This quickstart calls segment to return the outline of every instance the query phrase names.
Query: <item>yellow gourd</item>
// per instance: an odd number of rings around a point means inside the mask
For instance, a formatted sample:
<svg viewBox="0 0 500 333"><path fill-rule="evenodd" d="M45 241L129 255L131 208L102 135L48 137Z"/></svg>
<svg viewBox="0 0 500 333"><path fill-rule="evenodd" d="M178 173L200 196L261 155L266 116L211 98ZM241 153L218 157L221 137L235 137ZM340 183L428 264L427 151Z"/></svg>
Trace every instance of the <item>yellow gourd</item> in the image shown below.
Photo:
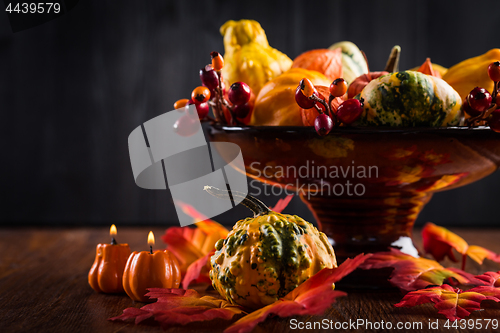
<svg viewBox="0 0 500 333"><path fill-rule="evenodd" d="M223 37L225 51L224 58L225 64L222 70L222 75L228 86L235 82L242 81L248 84L251 88L253 93L257 95L264 84L275 77L290 69L293 61L287 56L269 45L265 32L257 21L249 20L243 20L237 21L229 20L219 29Z"/></svg>
<svg viewBox="0 0 500 333"><path fill-rule="evenodd" d="M282 214L272 211L257 199L242 193L231 191L232 196L244 200L240 202L252 210L255 215L237 222L226 238L218 241L215 246L216 252L211 258L211 267L210 276L214 288L225 298L232 303L240 305L250 309L257 309L276 302L309 278L325 267L332 268L337 266L334 251L325 234L319 231L310 223L297 216ZM223 198L229 199L228 191L221 190L209 186L205 188L210 194Z"/></svg>
<svg viewBox="0 0 500 333"><path fill-rule="evenodd" d="M259 126L303 126L300 108L295 100L295 91L301 79L308 78L315 85L329 86L331 81L322 74L318 72L299 68L293 68L268 82L262 89L256 99L254 109L250 123L250 125Z"/></svg>
<svg viewBox="0 0 500 333"><path fill-rule="evenodd" d="M494 48L482 55L464 60L450 68L442 78L458 92L462 99L464 102L466 97L470 92L470 91L476 87L482 87L492 93L494 82L488 77L488 67L492 62L500 60L500 49Z"/></svg>

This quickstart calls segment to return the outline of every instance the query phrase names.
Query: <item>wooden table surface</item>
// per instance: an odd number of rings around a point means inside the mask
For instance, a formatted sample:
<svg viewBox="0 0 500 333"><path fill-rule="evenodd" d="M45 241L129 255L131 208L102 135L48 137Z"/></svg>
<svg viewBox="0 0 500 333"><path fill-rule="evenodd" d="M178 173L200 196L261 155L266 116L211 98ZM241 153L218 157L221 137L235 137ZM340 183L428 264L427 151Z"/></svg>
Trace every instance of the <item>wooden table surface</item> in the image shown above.
<svg viewBox="0 0 500 333"><path fill-rule="evenodd" d="M155 324L137 325L127 322L111 322L106 319L121 314L123 309L132 306L141 307L143 303L135 303L125 295L96 294L88 285L87 274L94 260L96 244L109 242L108 228L2 228L0 234L0 332L162 332ZM349 291L349 296L341 298L322 316L297 316L289 318L270 318L256 328L254 332L289 331L296 332L312 330L291 329L290 319L301 321L320 321L326 318L334 322L347 322L362 319L372 322L390 322L395 326L397 322L422 322L423 330L417 329L408 331L423 331L470 332L479 330L444 329L446 320L429 304L411 308L396 308L391 305L400 301L402 294L393 290L375 291ZM500 253L500 229L452 229L472 244L481 245ZM149 228L119 228L118 241L130 243L132 251L147 250L146 239ZM219 332L229 325L226 321L216 320L210 322L171 328L166 332ZM471 314L470 319L500 319L500 306L488 300L488 309ZM481 267L469 261L467 270L473 273L489 270L500 270L499 264L487 262ZM157 238L158 247L163 246L159 238L164 232L163 228L152 228ZM427 330L428 323L437 321L441 330ZM420 232L415 232L415 243L421 245ZM385 329L374 329L375 333L392 331Z"/></svg>

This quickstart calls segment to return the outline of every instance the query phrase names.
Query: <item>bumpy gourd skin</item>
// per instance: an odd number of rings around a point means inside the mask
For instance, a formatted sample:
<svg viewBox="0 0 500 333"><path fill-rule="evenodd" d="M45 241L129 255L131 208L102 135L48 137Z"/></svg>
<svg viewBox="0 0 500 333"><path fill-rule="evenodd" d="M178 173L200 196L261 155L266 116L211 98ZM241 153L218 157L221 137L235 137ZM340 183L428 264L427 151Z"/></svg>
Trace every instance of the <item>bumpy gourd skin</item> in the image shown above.
<svg viewBox="0 0 500 333"><path fill-rule="evenodd" d="M413 71L403 71L385 75L371 81L356 98L364 98L364 110L360 117L355 124L363 126L388 126L421 127L455 126L460 123L461 113L460 109L462 102L460 96L451 86L441 79Z"/></svg>
<svg viewBox="0 0 500 333"><path fill-rule="evenodd" d="M216 245L216 252L211 258L211 265L210 278L215 289L231 303L241 305L250 309L257 309L272 303L285 295L323 268L337 267L334 251L325 234L319 231L310 223L297 216L277 213L272 211L263 215L238 221L226 239L219 240Z"/></svg>

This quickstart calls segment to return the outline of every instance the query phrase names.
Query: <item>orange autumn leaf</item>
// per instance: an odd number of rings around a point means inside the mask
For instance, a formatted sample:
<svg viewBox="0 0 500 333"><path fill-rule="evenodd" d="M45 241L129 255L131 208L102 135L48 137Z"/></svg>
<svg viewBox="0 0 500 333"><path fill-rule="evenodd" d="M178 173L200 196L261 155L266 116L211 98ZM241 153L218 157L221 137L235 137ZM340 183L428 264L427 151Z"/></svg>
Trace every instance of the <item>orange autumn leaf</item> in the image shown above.
<svg viewBox="0 0 500 333"><path fill-rule="evenodd" d="M429 303L434 303L434 307L440 311L437 312L442 314L448 319L453 321L467 317L473 311L481 310L481 302L484 300L492 300L496 302L500 302L500 288L484 286L473 288L463 292L459 289L455 289L449 285L441 285L441 286L424 289L411 292L404 296L401 302L394 305L397 307L411 307L422 304Z"/></svg>
<svg viewBox="0 0 500 333"><path fill-rule="evenodd" d="M475 245L470 245L467 250L467 254L471 259L480 264L482 264L485 258L486 259L487 259L500 263L500 254L497 254L483 247Z"/></svg>
<svg viewBox="0 0 500 333"><path fill-rule="evenodd" d="M207 321L218 318L226 320L230 320L236 315L245 313L239 306L235 306L224 300L209 296L203 296L193 290L155 288L151 288L146 296L157 299L155 303L147 304L139 309L133 307L125 309L122 315L110 318L109 321L134 319L136 325L147 319L153 317L155 321L159 322L164 329L171 327L173 325L184 325L192 322Z"/></svg>
<svg viewBox="0 0 500 333"><path fill-rule="evenodd" d="M454 249L462 255L466 254L468 246L467 242L464 239L445 228L441 227L429 222L424 227L422 231L422 235L424 250L429 253L438 261L442 261L447 255L452 261L457 262L452 250Z"/></svg>
<svg viewBox="0 0 500 333"><path fill-rule="evenodd" d="M453 261L457 262L452 249L454 249L463 256L462 265L462 269L464 269L465 263L465 256L468 256L477 263L482 264L485 258L500 263L500 255L493 252L480 246L474 245L470 245L461 237L445 228L441 227L429 222L424 227L422 231L424 250L432 255L437 261L441 261L447 256Z"/></svg>
<svg viewBox="0 0 500 333"><path fill-rule="evenodd" d="M345 292L334 290L334 284L353 271L368 258L370 254L365 255L361 254L353 259L348 259L337 268L325 268L307 280L298 287L276 302L253 312L240 319L224 331L224 333L246 333L250 332L261 322L265 321L269 315L276 315L280 317L287 317L297 315L321 315L334 303L337 297L346 296Z"/></svg>
<svg viewBox="0 0 500 333"><path fill-rule="evenodd" d="M446 280L453 278L462 284L468 283L473 276L470 274L457 269L448 269L443 267L436 261L420 257L416 258L410 255L404 253L392 247L389 252L381 252L375 253L359 267L363 269L376 269L390 267L394 268L389 280L393 285L404 291L409 291L421 289L431 285L441 285Z"/></svg>

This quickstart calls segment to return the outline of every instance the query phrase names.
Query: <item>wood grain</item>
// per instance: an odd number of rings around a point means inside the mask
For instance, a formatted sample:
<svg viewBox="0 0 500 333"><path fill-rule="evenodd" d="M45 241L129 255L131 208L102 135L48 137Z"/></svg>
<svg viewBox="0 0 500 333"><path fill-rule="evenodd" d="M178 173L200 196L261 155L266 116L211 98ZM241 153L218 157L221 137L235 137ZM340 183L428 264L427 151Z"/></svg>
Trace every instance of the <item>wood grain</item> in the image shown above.
<svg viewBox="0 0 500 333"><path fill-rule="evenodd" d="M94 258L96 244L109 242L108 228L0 228L0 326L2 332L160 332L161 328L152 321L138 326L131 323L111 322L106 319L118 315L127 307L144 305L133 301L125 295L96 294L88 285L87 275ZM369 291L349 290L349 296L338 300L323 316L308 316L270 319L256 327L255 332L298 332L311 330L291 329L291 320L322 323L324 319L331 320L333 326L337 322L347 322L362 319L372 322L391 322L394 326L398 322L421 322L423 329L414 331L428 331L428 323L438 321L442 330L448 332L459 331L455 329L442 329L446 320L429 304L410 309L393 307L403 296L396 290L377 290ZM471 244L481 245L500 253L500 229L451 229L464 237ZM142 227L137 228L125 227L118 230L118 242L128 242L133 251L147 250L146 236L150 228ZM211 322L170 328L166 332L220 332L230 324L217 319ZM488 309L474 313L468 318L477 319L487 318L491 319L500 318L500 306L494 303L488 303ZM482 267L469 261L468 270L475 273L487 270L499 271L500 265L487 261ZM156 236L158 248L164 246L159 238L164 232L164 228L151 228ZM415 236L417 245L421 244L418 231ZM377 332L391 331L382 329L372 329ZM314 331L333 331L321 328ZM460 330L460 332L471 332L477 330Z"/></svg>

